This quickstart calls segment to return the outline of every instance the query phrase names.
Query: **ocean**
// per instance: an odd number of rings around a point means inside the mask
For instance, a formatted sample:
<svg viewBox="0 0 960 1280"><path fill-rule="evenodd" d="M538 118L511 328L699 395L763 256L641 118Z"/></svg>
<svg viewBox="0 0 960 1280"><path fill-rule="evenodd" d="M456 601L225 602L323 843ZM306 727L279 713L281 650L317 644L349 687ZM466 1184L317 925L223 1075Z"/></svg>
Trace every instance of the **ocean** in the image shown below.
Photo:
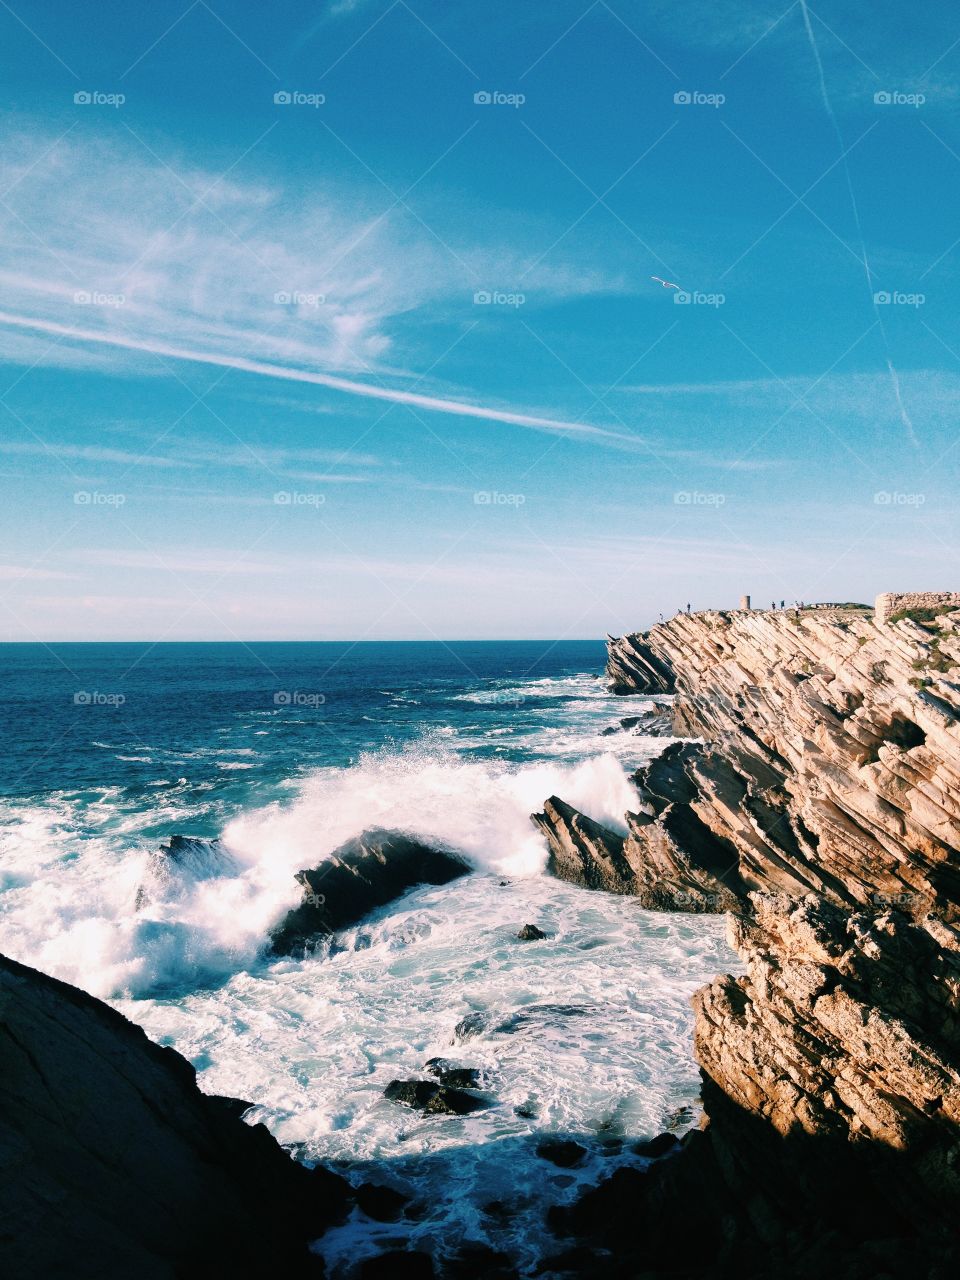
<svg viewBox="0 0 960 1280"><path fill-rule="evenodd" d="M553 793L618 831L637 799L628 774L666 744L619 727L632 701L611 696L603 680L604 645L594 641L469 643L0 644L0 950L105 999L195 1064L203 1090L251 1100L250 1121L262 1121L298 1158L393 1187L412 1198L411 1212L399 1222L376 1223L358 1211L319 1244L334 1277L391 1241L450 1255L465 1243L487 1243L528 1268L553 1246L543 1214L624 1163L643 1164L636 1145L669 1127L680 1134L698 1119L698 1073L692 1055L691 993L718 973L739 970L720 918L647 913L633 900L580 890L545 876L546 845L528 818ZM302 961L270 958L268 931L300 897L293 873L316 865L343 841L371 826L400 828L465 854L475 872L450 885L417 889ZM418 1077L432 1056L480 1069L489 1108L467 1117L424 1117L382 1097L389 1080ZM223 839L233 863L217 878L165 881L137 905L152 853L174 833ZM580 1168L558 1170L535 1153L539 1141L571 1136L588 1150ZM527 922L550 935L544 942L520 943L514 935Z"/></svg>

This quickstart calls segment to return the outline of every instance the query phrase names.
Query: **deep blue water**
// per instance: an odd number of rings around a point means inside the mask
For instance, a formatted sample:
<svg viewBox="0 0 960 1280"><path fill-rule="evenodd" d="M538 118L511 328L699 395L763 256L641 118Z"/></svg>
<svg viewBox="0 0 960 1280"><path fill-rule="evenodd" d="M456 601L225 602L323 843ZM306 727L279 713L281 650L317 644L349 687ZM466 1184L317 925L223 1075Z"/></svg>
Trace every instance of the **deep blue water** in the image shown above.
<svg viewBox="0 0 960 1280"><path fill-rule="evenodd" d="M402 744L432 729L467 724L496 727L507 713L522 742L524 727L535 728L557 705L556 696L538 696L535 681L602 672L606 649L600 641L505 641L501 642L421 642L7 644L0 645L0 734L7 747L0 758L0 794L14 795L102 786L138 787L157 773L147 765L182 766L190 781L254 799L257 787L322 764L346 767L362 752L391 741ZM224 778L223 757L208 754L213 744L222 752L257 749L243 780ZM491 702L463 703L457 696L487 691L495 696ZM503 743L506 758L519 759L530 747Z"/></svg>

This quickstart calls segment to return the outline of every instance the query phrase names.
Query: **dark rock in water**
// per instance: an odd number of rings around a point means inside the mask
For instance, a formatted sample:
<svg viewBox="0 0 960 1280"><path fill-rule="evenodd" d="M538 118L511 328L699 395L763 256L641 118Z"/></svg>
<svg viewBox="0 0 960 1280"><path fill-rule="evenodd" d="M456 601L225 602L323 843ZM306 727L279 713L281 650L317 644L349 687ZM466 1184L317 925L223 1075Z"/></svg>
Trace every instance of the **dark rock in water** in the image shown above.
<svg viewBox="0 0 960 1280"><path fill-rule="evenodd" d="M483 1098L460 1089L427 1081L407 1081L393 1080L385 1087L384 1096L390 1100L402 1103L427 1114L445 1114L466 1115L486 1107L487 1103Z"/></svg>
<svg viewBox="0 0 960 1280"><path fill-rule="evenodd" d="M432 1260L428 1254L420 1251L393 1250L383 1253L360 1264L358 1273L360 1280L433 1280L436 1274Z"/></svg>
<svg viewBox="0 0 960 1280"><path fill-rule="evenodd" d="M501 880L498 887L509 887L510 882L505 880Z"/></svg>
<svg viewBox="0 0 960 1280"><path fill-rule="evenodd" d="M648 1185L648 1174L633 1168L625 1167L616 1171L609 1179L586 1192L580 1199L570 1206L553 1206L548 1212L548 1223L556 1234L602 1238L605 1244L614 1240L618 1242L636 1230L638 1215L644 1205Z"/></svg>
<svg viewBox="0 0 960 1280"><path fill-rule="evenodd" d="M545 939L549 936L536 926L528 923L523 926L517 935L518 939L523 941L540 940Z"/></svg>
<svg viewBox="0 0 960 1280"><path fill-rule="evenodd" d="M452 1066L445 1058L432 1058L425 1065L425 1070L439 1080L441 1084L457 1088L464 1088L471 1089L480 1087L480 1073L478 1069Z"/></svg>
<svg viewBox="0 0 960 1280"><path fill-rule="evenodd" d="M366 1182L356 1188L355 1194L358 1207L369 1217L380 1222L392 1222L399 1219L410 1202L410 1198L390 1187Z"/></svg>
<svg viewBox="0 0 960 1280"><path fill-rule="evenodd" d="M431 1081L416 1080L406 1081L394 1080L389 1083L384 1090L384 1096L389 1100L399 1102L414 1108L422 1109L433 1099L438 1090L438 1086Z"/></svg>
<svg viewBox="0 0 960 1280"><path fill-rule="evenodd" d="M141 1029L89 994L0 956L0 1185L0 1274L10 1276L94 1278L304 1274L312 1259L307 1245L347 1214L350 1186L336 1174L296 1164L261 1125L248 1126L230 1112L236 1108L201 1093L193 1067L175 1051L153 1044Z"/></svg>
<svg viewBox="0 0 960 1280"><path fill-rule="evenodd" d="M517 1117L527 1119L535 1119L537 1115L536 1109L529 1105L519 1105L514 1107L514 1113Z"/></svg>
<svg viewBox="0 0 960 1280"><path fill-rule="evenodd" d="M637 1154L649 1158L658 1158L680 1150L681 1144L678 1138L672 1133L664 1132L650 1140L635 1144L633 1149Z"/></svg>
<svg viewBox="0 0 960 1280"><path fill-rule="evenodd" d="M176 834L150 856L144 882L137 888L135 908L138 912L154 898L168 898L182 896L195 883L235 874L239 867L233 856L220 841Z"/></svg>
<svg viewBox="0 0 960 1280"><path fill-rule="evenodd" d="M538 1028L554 1026L566 1019L585 1017L596 1017L599 1006L583 1006L547 1003L547 1004L526 1006L498 1023L493 1029L494 1033L505 1034L513 1034L531 1027Z"/></svg>
<svg viewBox="0 0 960 1280"><path fill-rule="evenodd" d="M484 1244L465 1242L444 1269L445 1280L516 1280L518 1273L508 1255Z"/></svg>
<svg viewBox="0 0 960 1280"><path fill-rule="evenodd" d="M465 1016L456 1026L454 1030L455 1039L462 1041L481 1036L486 1031L488 1023L487 1015L479 1010Z"/></svg>
<svg viewBox="0 0 960 1280"><path fill-rule="evenodd" d="M428 846L403 832L371 829L345 843L315 869L298 871L296 878L303 889L302 900L271 933L273 952L283 955L302 955L312 950L333 932L355 924L371 911L395 900L415 886L425 884L442 885L468 873L470 867L457 854Z"/></svg>
<svg viewBox="0 0 960 1280"><path fill-rule="evenodd" d="M587 1149L580 1144L572 1140L547 1140L539 1143L536 1149L537 1155L561 1168L572 1168L582 1163L587 1153Z"/></svg>
<svg viewBox="0 0 960 1280"><path fill-rule="evenodd" d="M567 1275L591 1277L607 1276L611 1273L610 1257L585 1246L577 1246L542 1259L535 1270L533 1275L546 1275L552 1277L558 1275Z"/></svg>

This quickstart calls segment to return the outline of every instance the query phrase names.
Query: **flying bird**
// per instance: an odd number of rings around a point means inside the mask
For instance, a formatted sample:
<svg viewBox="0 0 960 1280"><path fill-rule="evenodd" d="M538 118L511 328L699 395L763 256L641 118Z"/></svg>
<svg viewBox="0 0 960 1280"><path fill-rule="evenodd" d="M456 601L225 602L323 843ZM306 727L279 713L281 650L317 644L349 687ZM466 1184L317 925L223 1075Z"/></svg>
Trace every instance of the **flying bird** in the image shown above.
<svg viewBox="0 0 960 1280"><path fill-rule="evenodd" d="M680 290L681 286L673 282L668 281L656 276L650 276L651 279L661 284L662 287L667 288L672 288Z"/></svg>

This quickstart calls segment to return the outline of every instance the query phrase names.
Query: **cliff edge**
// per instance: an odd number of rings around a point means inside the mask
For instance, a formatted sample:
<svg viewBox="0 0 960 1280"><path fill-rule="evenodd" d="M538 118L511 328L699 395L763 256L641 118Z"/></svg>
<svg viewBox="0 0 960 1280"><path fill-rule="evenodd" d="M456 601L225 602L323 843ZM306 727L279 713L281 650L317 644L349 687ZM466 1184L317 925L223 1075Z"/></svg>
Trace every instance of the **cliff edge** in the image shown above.
<svg viewBox="0 0 960 1280"><path fill-rule="evenodd" d="M699 1185L707 1165L717 1173L707 1261L756 1254L788 1275L849 1264L854 1274L945 1275L960 1264L956 1241L960 1188L960 602L948 596L882 612L840 608L680 615L643 635L611 641L612 670L622 683L629 653L639 692L649 692L646 669L670 670L676 688L675 731L687 739L637 775L638 811L628 815L627 859L638 891L654 906L702 910L705 897L730 914L731 940L747 966L744 976L719 978L695 996L695 1050L703 1075L707 1131L656 1180L662 1211L669 1215L669 1189ZM565 833L534 815L558 849Z"/></svg>

